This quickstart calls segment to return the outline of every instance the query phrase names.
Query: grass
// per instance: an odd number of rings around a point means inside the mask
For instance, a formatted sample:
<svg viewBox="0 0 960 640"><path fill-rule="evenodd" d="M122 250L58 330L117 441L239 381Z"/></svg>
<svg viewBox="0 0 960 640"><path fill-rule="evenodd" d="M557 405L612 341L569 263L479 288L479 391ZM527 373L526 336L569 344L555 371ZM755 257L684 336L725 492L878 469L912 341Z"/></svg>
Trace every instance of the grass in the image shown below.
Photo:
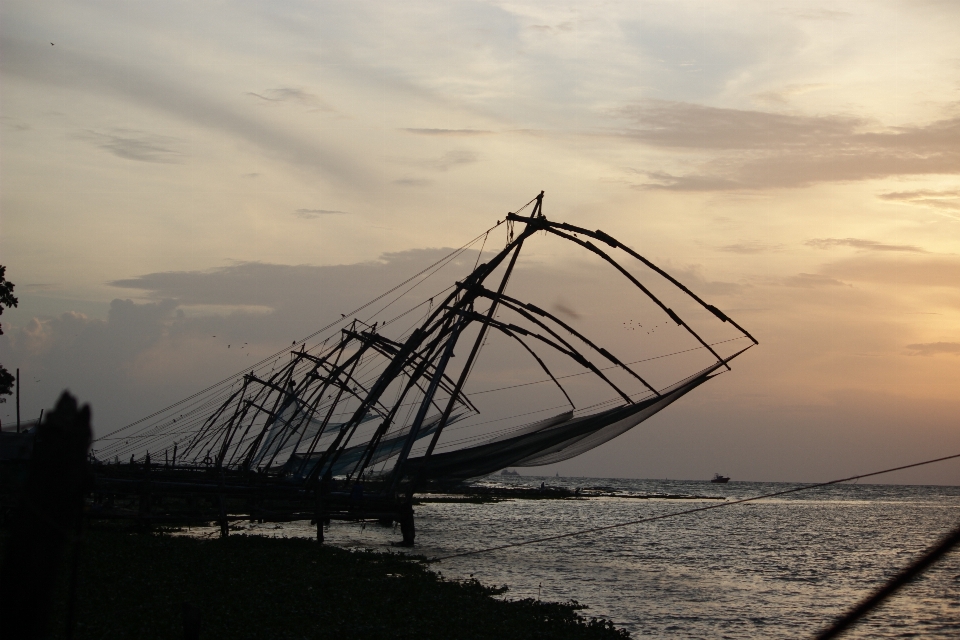
<svg viewBox="0 0 960 640"><path fill-rule="evenodd" d="M80 559L75 638L183 638L182 605L187 602L201 612L201 638L263 639L338 638L495 639L514 638L586 639L625 638L628 634L603 621L581 617L577 603L549 603L530 600L511 601L494 598L505 590L485 586L475 581L449 581L428 570L423 563L398 555L348 551L318 544L311 540L232 536L226 539L204 540L155 534L136 534L102 524L86 529ZM54 637L63 637L66 588L61 589L55 604Z"/></svg>

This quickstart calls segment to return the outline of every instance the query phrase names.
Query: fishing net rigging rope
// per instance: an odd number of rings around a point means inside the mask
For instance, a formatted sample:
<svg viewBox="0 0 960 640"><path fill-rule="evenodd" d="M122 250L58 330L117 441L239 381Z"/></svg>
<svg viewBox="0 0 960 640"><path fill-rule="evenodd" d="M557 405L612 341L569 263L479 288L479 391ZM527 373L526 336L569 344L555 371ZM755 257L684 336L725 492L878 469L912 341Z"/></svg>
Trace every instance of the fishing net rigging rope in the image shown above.
<svg viewBox="0 0 960 640"><path fill-rule="evenodd" d="M188 410L172 423L162 423L154 426L150 432L126 435L118 438L105 436L99 440L108 441L113 440L134 441L127 444L118 444L100 452L109 455L125 455L133 451L143 450L144 447L160 445L162 451L164 440L168 442L167 447L178 441L176 438L190 435L196 426L207 419L206 414L190 416L189 414L196 414L198 410L207 408L222 401L222 396L217 394L192 410ZM475 427L490 423L565 407L565 405L557 405L522 414L477 423L454 426L452 430ZM515 426L492 433L485 433L462 440L443 443L440 448L446 449L455 444L501 435L519 427ZM553 381L548 379L547 379L473 392L468 395L479 395L544 383ZM632 365L704 349L699 346L693 348L651 357L626 363ZM619 399L614 398L579 409L582 411L607 405ZM557 377L563 379L585 375L591 372L586 371ZM710 344L714 346L745 338L743 336ZM362 371L367 365L363 365L354 375L359 378L364 378ZM616 368L616 365L599 369L603 371ZM425 302L418 305L404 314L422 306ZM370 380L363 379L364 384ZM368 358L362 358L365 363ZM160 431L164 427L168 428Z"/></svg>
<svg viewBox="0 0 960 640"><path fill-rule="evenodd" d="M232 379L225 379L166 408L101 437L98 441L111 442L105 449L95 450L102 455L124 455L130 451L143 450L143 446L162 446L165 440L167 447L179 441L201 422L205 421L206 415L194 415L189 421L181 419L204 408L219 404L230 394L232 387L223 386ZM479 259L491 231L503 224L498 220L497 224L403 282L351 312L348 316L353 317L359 312L415 280L414 284L369 317L370 321L451 263L483 237L483 244L478 255ZM181 420L163 421L145 425L130 432L136 426L186 403L191 409L184 409L185 414L178 416ZM251 373L261 369L274 358L270 371L274 371L281 355L290 349L286 348L252 365ZM344 313L341 318L293 344L305 345L313 337L340 323L351 319ZM380 324L384 327L395 322L422 307L426 301ZM326 346L330 336L313 346L311 350ZM441 295L457 285L450 285L433 296ZM404 336L414 328L409 327ZM219 387L213 394L208 393Z"/></svg>
<svg viewBox="0 0 960 640"><path fill-rule="evenodd" d="M205 419L203 415L198 415L202 410L219 403L230 393L231 389L224 386L233 380L233 386L237 384L236 377L232 376L159 411L107 434L97 439L113 443L97 453L110 455L129 452L145 446L159 446L175 444ZM453 251L425 269L350 313L353 316L385 297L396 292L412 282L415 283L401 293L368 318L371 320L379 315L400 299L421 285L434 274L449 264L482 238L483 242L477 257L478 264L491 231L503 224L499 219L497 223L458 249ZM265 358L251 367L251 373L269 365L270 359L274 360L269 372L274 372L283 353L290 349L286 348L272 356ZM162 414L169 414L172 409L185 405L184 414L173 420L142 424ZM304 350L310 339L349 319L345 313L340 319L335 321L299 341ZM424 302L383 323L382 327L392 323L421 307ZM527 203L515 212L518 214L540 198L542 194ZM330 337L315 345L313 349L322 348ZM495 390L486 390L478 393L489 393ZM540 384L540 380L526 384ZM484 345L489 337L489 333L485 336ZM431 308L433 298L428 301ZM297 345L298 341L294 341L293 346ZM471 364L476 365L476 360ZM514 226L508 223L508 227ZM523 384L515 386L527 386Z"/></svg>
<svg viewBox="0 0 960 640"><path fill-rule="evenodd" d="M466 437L459 440L449 441L437 446L442 449L448 449L454 446L470 442L499 436L521 430L532 423L514 425L497 431L484 433ZM469 428L500 422L514 418L542 413L559 409L566 408L569 404L561 404L534 410L520 414L514 414L477 423L469 423L447 428L447 431L455 431L460 429ZM582 407L573 409L574 413L582 413L592 409L597 409L617 404L623 400L616 396ZM652 397L649 393L637 399L637 401ZM584 374L578 373L563 377L571 377ZM665 357L670 353L666 355L648 359L649 360ZM536 383L524 383L516 386L523 386ZM723 375L724 372L719 372L713 376ZM501 389L509 389L514 387L505 387ZM678 381L674 384L678 384L683 381ZM615 368L615 365L607 368Z"/></svg>
<svg viewBox="0 0 960 640"><path fill-rule="evenodd" d="M960 458L960 453L873 472L820 483L811 484L762 495L746 498L634 520L575 531L551 536L447 555L429 559L425 562L434 563L446 560L535 544L580 536L627 526L657 521L679 516L703 512L764 499L776 497L861 479L949 460Z"/></svg>
<svg viewBox="0 0 960 640"><path fill-rule="evenodd" d="M354 310L300 340L294 342L293 344L303 344L314 337L345 321L345 319L351 317L418 278L435 267L456 257L482 238L501 223L497 224L491 227L454 251L387 291ZM172 409L201 396L228 383L232 383L237 377L237 373L162 409L104 435L96 440L102 440L154 418L167 412ZM253 364L250 368L256 369L287 352L289 348L285 348Z"/></svg>
<svg viewBox="0 0 960 640"><path fill-rule="evenodd" d="M549 382L553 382L553 379L545 379L491 389L470 392L469 396L474 396L499 391L506 390ZM628 366L642 363L695 351L705 349L702 345L692 348L652 357L624 363ZM583 371L578 373L556 376L556 380L567 379L592 373L592 371ZM747 339L744 335L738 337L717 342L709 343L710 346L715 346L738 340ZM598 370L602 372L619 368L617 364L606 367L599 367Z"/></svg>

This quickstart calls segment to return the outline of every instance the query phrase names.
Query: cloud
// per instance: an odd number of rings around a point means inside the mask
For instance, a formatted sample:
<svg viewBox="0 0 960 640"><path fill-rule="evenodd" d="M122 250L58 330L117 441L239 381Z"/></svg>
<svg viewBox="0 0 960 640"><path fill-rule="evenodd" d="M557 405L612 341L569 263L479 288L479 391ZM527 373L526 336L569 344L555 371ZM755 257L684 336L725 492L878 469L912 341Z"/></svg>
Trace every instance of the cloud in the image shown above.
<svg viewBox="0 0 960 640"><path fill-rule="evenodd" d="M636 189L662 189L674 191L711 191L734 190L742 188L742 184L734 180L715 176L699 175L676 176L665 172L641 172L654 182L632 185Z"/></svg>
<svg viewBox="0 0 960 640"><path fill-rule="evenodd" d="M621 109L619 115L636 122L640 128L624 132L651 146L681 149L763 149L806 148L831 140L842 139L866 123L862 119L845 116L797 116L758 111L718 108L688 103L650 100Z"/></svg>
<svg viewBox="0 0 960 640"><path fill-rule="evenodd" d="M952 342L937 342L933 343L920 343L907 345L907 348L913 351L911 355L928 356L944 353L956 355L960 355L960 343Z"/></svg>
<svg viewBox="0 0 960 640"><path fill-rule="evenodd" d="M960 190L946 190L942 191L926 190L918 190L914 191L892 192L879 195L880 199L884 200L925 206L952 211L960 211Z"/></svg>
<svg viewBox="0 0 960 640"><path fill-rule="evenodd" d="M356 314L362 320L397 320L392 329L399 336L417 324L433 306L433 298L474 269L478 257L475 250L454 258L453 263L425 281L394 289L401 282L450 254L453 249L426 249L381 255L378 260L350 265L291 265L245 262L207 270L154 272L107 283L142 301L114 300L105 321L73 312L50 319L36 319L0 339L6 352L8 337L14 337L12 354L27 372L43 372L46 386L31 398L51 398L65 386L94 405L99 433L118 427L231 375L313 333L372 300L377 301ZM535 260L517 269L511 283L513 294L574 321L587 322L586 333L601 326L610 306L595 303L613 291L630 291L638 303L634 310L655 308L625 278L597 286L593 271L571 263L554 267ZM519 365L511 359L516 347L492 339L486 351L490 365L482 386L493 386L500 375L510 379L537 365L525 358ZM703 279L693 267L680 275L701 293ZM674 382L675 367L658 362L657 375ZM675 337L670 321L658 313L666 341ZM639 353L643 349L638 341L630 339L628 347ZM616 352L615 336L603 345ZM708 289L730 286L710 281Z"/></svg>
<svg viewBox="0 0 960 640"><path fill-rule="evenodd" d="M429 186L433 182L427 179L407 178L402 178L393 181L393 183L401 186L408 187L422 187Z"/></svg>
<svg viewBox="0 0 960 640"><path fill-rule="evenodd" d="M109 286L142 291L150 298L158 300L170 299L186 305L239 305L264 306L279 309L293 306L334 304L337 314L350 310L339 307L371 298L383 291L385 282L396 284L397 273L414 272L449 253L452 249L423 249L384 254L379 260L349 265L288 265L257 262L240 262L224 267L200 271L174 271L156 272L108 282ZM304 292L324 289L325 295L322 302Z"/></svg>
<svg viewBox="0 0 960 640"><path fill-rule="evenodd" d="M129 382L127 376L141 354L155 344L167 333L168 323L175 318L176 303L166 300L137 305L129 300L116 299L111 303L106 320L95 319L78 312L68 312L52 318L39 319L35 318L12 333L10 342L20 366L45 382L44 395L50 398L67 386L85 396L98 395L101 389L110 389L116 393ZM94 407L106 407L110 399L107 393L104 401ZM113 400L124 397L121 392Z"/></svg>
<svg viewBox="0 0 960 640"><path fill-rule="evenodd" d="M834 238L827 238L825 239L812 239L805 242L804 245L815 247L821 249L828 249L840 246L846 246L864 250L876 251L901 252L928 253L925 249L912 245L901 245L887 244L870 240L851 238L838 239Z"/></svg>
<svg viewBox="0 0 960 640"><path fill-rule="evenodd" d="M754 94L754 98L760 101L777 105L785 105L794 97L822 89L827 88L829 85L822 83L811 83L807 84L794 84L788 85L779 90L770 90L761 92Z"/></svg>
<svg viewBox="0 0 960 640"><path fill-rule="evenodd" d="M813 20L833 20L844 19L852 16L853 14L848 12L830 9L804 9L806 10L795 11L791 12L793 16L804 19Z"/></svg>
<svg viewBox="0 0 960 640"><path fill-rule="evenodd" d="M318 96L298 88L288 87L281 87L265 90L259 93L255 92L247 92L247 95L255 97L262 101L270 103L295 102L302 104L309 107L311 111L335 112L336 110Z"/></svg>
<svg viewBox="0 0 960 640"><path fill-rule="evenodd" d="M111 303L107 320L92 319L79 312L68 312L54 318L42 320L35 318L18 333L17 340L18 346L34 356L42 356L53 350L59 350L62 358L65 352L72 353L75 360L88 360L92 364L102 362L103 357L94 357L94 352L104 348L103 354L113 363L125 361L158 338L162 331L162 321L170 317L177 304L168 301L145 304L136 304L129 300L116 299Z"/></svg>
<svg viewBox="0 0 960 640"><path fill-rule="evenodd" d="M32 42L11 37L4 40L3 72L12 76L56 87L79 91L103 99L104 95L113 96L151 110L159 111L204 129L220 132L254 146L269 157L276 157L294 166L323 170L324 176L363 189L369 181L369 173L349 156L324 140L285 130L279 126L236 109L205 86L192 85L182 77L165 69L138 67L128 60L100 56L77 49L71 51L69 56L57 56L55 63L47 57L37 55ZM126 153L139 160L150 158L150 149L101 138L107 149L119 154ZM146 140L161 148L152 161L164 156L162 145L155 140Z"/></svg>
<svg viewBox="0 0 960 640"><path fill-rule="evenodd" d="M427 169L437 171L444 172L452 168L477 162L478 158L477 154L468 150L450 150L438 158L426 159L415 159L397 160L404 164L418 166Z"/></svg>
<svg viewBox="0 0 960 640"><path fill-rule="evenodd" d="M96 146L124 159L155 163L177 163L181 161L181 154L172 147L179 141L175 138L134 130L119 130L113 133L104 133L88 130L76 135L77 138L91 142Z"/></svg>
<svg viewBox="0 0 960 640"><path fill-rule="evenodd" d="M17 118L5 115L0 115L0 124L13 130L22 132L31 130L32 128L28 123Z"/></svg>
<svg viewBox="0 0 960 640"><path fill-rule="evenodd" d="M61 291L65 289L64 285L57 283L29 283L21 285L18 283L17 288L18 292L31 293L54 291Z"/></svg>
<svg viewBox="0 0 960 640"><path fill-rule="evenodd" d="M552 309L559 314L573 320L578 320L582 317L580 313L573 309L571 305L562 300L557 300L552 307Z"/></svg>
<svg viewBox="0 0 960 640"><path fill-rule="evenodd" d="M66 387L93 406L97 433L118 427L188 395L230 375L350 312L451 251L438 249L389 254L368 263L328 266L239 263L212 270L155 272L110 283L148 301L113 300L105 320L70 311L52 318L35 318L5 331L0 347L24 372L43 379L23 397L25 412L35 415ZM450 274L450 282L474 266L475 252ZM444 286L433 280L424 288ZM401 303L390 309L402 313ZM389 303L385 300L371 312Z"/></svg>
<svg viewBox="0 0 960 640"><path fill-rule="evenodd" d="M795 276L784 278L781 282L782 286L804 288L812 288L838 286L850 286L836 279L825 275L819 274L800 273Z"/></svg>
<svg viewBox="0 0 960 640"><path fill-rule="evenodd" d="M494 132L489 130L471 129L454 129L432 128L404 128L403 131L414 134L432 136L477 136L494 134Z"/></svg>
<svg viewBox="0 0 960 640"><path fill-rule="evenodd" d="M939 120L925 125L885 127L863 119L843 115L807 116L711 107L687 103L650 100L620 110L619 115L635 122L637 127L621 131L620 136L660 149L704 154L699 169L683 175L662 171L646 171L650 183L637 185L642 188L693 191L805 187L816 183L863 180L897 176L933 174L960 174L960 117Z"/></svg>
<svg viewBox="0 0 960 640"><path fill-rule="evenodd" d="M336 210L314 209L308 209L302 208L294 211L294 215L301 218L308 219L315 219L327 215L346 215L348 212Z"/></svg>
<svg viewBox="0 0 960 640"><path fill-rule="evenodd" d="M952 256L930 257L923 257L908 253L904 254L890 253L886 254L862 254L858 256L825 265L819 270L823 273L845 281L857 281L904 285L912 287L944 287L960 289L960 258Z"/></svg>
<svg viewBox="0 0 960 640"><path fill-rule="evenodd" d="M530 30L543 34L553 34L559 32L568 32L573 31L575 27L574 22L566 21L553 26L541 24L533 25L526 27Z"/></svg>
<svg viewBox="0 0 960 640"><path fill-rule="evenodd" d="M718 281L708 281L701 272L701 267L696 265L683 268L675 268L667 269L676 279L696 292L711 295L728 295L737 293L743 290L743 285L737 283Z"/></svg>
<svg viewBox="0 0 960 640"><path fill-rule="evenodd" d="M755 254L782 249L782 245L759 242L742 242L739 243L721 246L718 250L729 253L744 254Z"/></svg>

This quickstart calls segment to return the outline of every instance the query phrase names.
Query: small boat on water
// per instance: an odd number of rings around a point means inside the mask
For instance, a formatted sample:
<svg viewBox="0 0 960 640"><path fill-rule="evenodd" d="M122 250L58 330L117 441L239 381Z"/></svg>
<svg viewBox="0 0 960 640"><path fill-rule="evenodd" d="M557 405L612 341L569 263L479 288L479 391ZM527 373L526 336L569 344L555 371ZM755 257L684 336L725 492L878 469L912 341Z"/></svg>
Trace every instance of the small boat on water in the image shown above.
<svg viewBox="0 0 960 640"><path fill-rule="evenodd" d="M729 482L730 478L722 475L716 472L710 482L713 483L724 484Z"/></svg>

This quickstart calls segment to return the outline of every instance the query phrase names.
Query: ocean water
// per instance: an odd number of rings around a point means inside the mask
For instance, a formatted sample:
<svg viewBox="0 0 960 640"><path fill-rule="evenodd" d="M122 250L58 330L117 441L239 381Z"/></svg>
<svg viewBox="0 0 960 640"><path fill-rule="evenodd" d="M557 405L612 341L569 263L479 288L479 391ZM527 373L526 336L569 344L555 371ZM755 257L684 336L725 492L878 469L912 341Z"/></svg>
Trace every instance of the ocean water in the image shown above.
<svg viewBox="0 0 960 640"><path fill-rule="evenodd" d="M510 587L504 598L540 597L545 600L575 600L587 606L586 615L609 618L636 638L810 638L960 523L960 487L944 487L847 484L815 489L781 497L548 542L441 561L432 566L448 579L475 578L486 584ZM704 499L642 499L635 496L661 494L737 499L784 490L796 484L736 482L718 486L706 482L499 476L487 479L486 484L516 486L602 487L617 496L568 500L509 500L492 504L430 503L416 507L417 546L412 553L435 557L669 513L715 503ZM960 638L960 550L948 556L857 625L845 638ZM336 546L396 551L389 543L400 539L399 531L376 526L333 522L325 537ZM314 528L304 523L249 525L248 533L278 536L314 536Z"/></svg>

